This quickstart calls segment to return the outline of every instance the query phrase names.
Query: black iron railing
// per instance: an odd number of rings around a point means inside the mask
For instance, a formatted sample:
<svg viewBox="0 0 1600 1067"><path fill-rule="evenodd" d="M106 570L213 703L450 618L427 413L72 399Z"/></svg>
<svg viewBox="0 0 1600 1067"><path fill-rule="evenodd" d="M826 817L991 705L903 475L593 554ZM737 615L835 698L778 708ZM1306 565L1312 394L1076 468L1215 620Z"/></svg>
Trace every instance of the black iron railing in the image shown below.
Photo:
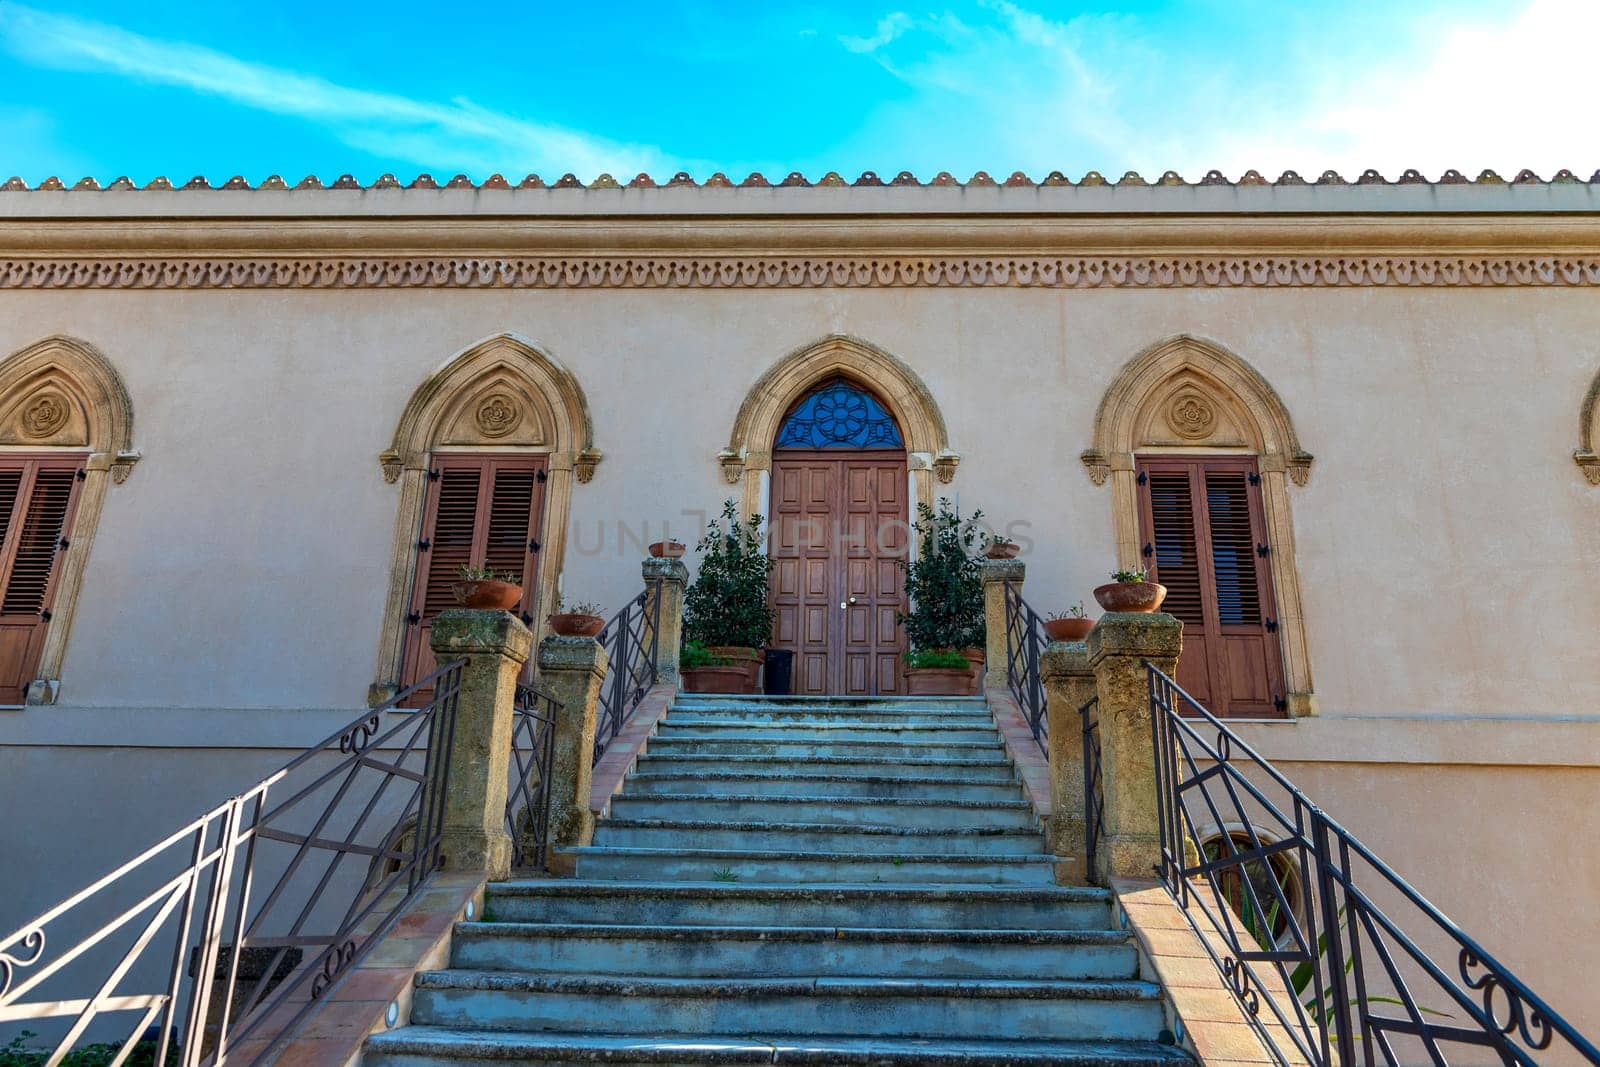
<svg viewBox="0 0 1600 1067"><path fill-rule="evenodd" d="M36 1033L51 1064L90 1042L111 1046L108 1062L121 1063L136 1051L141 1060L161 1065L248 1064L264 1060L383 934L439 866L444 797L461 671L459 662L443 667L381 708L370 711L251 788L188 824L0 941L0 1024L19 1024ZM431 701L389 723L387 714L420 689L432 689Z"/></svg>
<svg viewBox="0 0 1600 1067"><path fill-rule="evenodd" d="M561 705L551 695L530 685L518 684L515 696L513 729L506 811L506 829L512 841L512 864L517 867L534 866L543 868L546 863L551 803L550 782L553 763L555 719Z"/></svg>
<svg viewBox="0 0 1600 1067"><path fill-rule="evenodd" d="M598 764L606 749L641 702L645 694L658 681L657 658L661 583L658 578L631 600L608 622L597 638L606 649L609 659L608 674L602 683L597 710L597 723L593 759Z"/></svg>
<svg viewBox="0 0 1600 1067"><path fill-rule="evenodd" d="M1490 1059L1512 1064L1600 1062L1600 1051L1442 913L1159 669L1149 667L1149 686L1157 769L1161 846L1160 876L1195 926L1224 976L1278 1062L1330 1067L1417 1064Z"/></svg>
<svg viewBox="0 0 1600 1067"><path fill-rule="evenodd" d="M1046 748L1048 721L1045 692L1040 673L1040 656L1048 643L1041 618L1022 597L1016 583L1004 582L1004 597L1007 657L1006 668L1008 686L1019 706L1034 738L1042 748Z"/></svg>
<svg viewBox="0 0 1600 1067"><path fill-rule="evenodd" d="M1098 696L1090 698L1081 708L1085 833L1085 869L1091 881L1095 878L1097 855L1103 833L1104 807L1100 734L1099 729Z"/></svg>

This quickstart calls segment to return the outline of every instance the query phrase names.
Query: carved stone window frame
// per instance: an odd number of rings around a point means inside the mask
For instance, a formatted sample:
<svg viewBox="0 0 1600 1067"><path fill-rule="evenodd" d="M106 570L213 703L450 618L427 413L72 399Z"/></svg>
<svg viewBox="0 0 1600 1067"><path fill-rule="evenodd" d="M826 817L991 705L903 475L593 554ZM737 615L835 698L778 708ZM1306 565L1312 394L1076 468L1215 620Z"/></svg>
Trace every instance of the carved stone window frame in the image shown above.
<svg viewBox="0 0 1600 1067"><path fill-rule="evenodd" d="M736 417L727 446L716 456L729 485L742 485L743 513L767 513L773 448L784 419L794 405L820 385L839 377L871 391L895 419L903 437L915 500L933 506L936 480L943 485L952 481L961 456L950 449L944 417L929 388L907 363L865 340L836 333L789 352L762 374L749 390Z"/></svg>
<svg viewBox="0 0 1600 1067"><path fill-rule="evenodd" d="M1117 567L1134 570L1142 566L1135 461L1137 455L1254 455L1258 462L1283 653L1289 717L1298 718L1317 714L1288 486L1306 486L1313 457L1301 447L1286 405L1265 378L1244 360L1215 342L1184 334L1157 343L1129 361L1110 384L1096 412L1092 444L1080 457L1095 486L1110 481Z"/></svg>
<svg viewBox="0 0 1600 1067"><path fill-rule="evenodd" d="M26 454L53 453L86 454L85 473L70 534L71 548L60 556L51 615L34 680L28 685L26 704L53 705L59 697L61 674L84 576L108 490L125 482L141 455L132 444L133 418L131 399L114 365L91 344L71 336L55 335L31 344L0 361L0 450Z"/></svg>
<svg viewBox="0 0 1600 1067"><path fill-rule="evenodd" d="M400 485L385 605L378 646L375 680L367 696L372 707L393 697L401 684L407 627L405 619L410 601L427 490L429 459L436 451L497 452L524 450L548 454L543 533L537 576L540 604L558 587L564 556L574 483L589 483L603 455L593 442L593 425L586 396L575 376L541 345L506 331L457 351L432 372L414 392L400 418L391 445L378 456L386 483ZM534 620L536 639L543 636L545 620Z"/></svg>
<svg viewBox="0 0 1600 1067"><path fill-rule="evenodd" d="M1600 373L1597 373L1588 390L1580 409L1579 436L1578 448L1573 453L1574 460L1591 486L1600 486L1600 456L1596 450L1600 442Z"/></svg>

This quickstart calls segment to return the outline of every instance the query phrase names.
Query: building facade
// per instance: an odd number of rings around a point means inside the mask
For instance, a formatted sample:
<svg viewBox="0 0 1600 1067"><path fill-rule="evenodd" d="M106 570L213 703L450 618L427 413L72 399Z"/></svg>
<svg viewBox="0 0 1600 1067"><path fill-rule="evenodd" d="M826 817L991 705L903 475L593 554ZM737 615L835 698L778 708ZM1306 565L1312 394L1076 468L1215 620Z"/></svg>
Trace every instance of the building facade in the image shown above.
<svg viewBox="0 0 1600 1067"><path fill-rule="evenodd" d="M1583 989L1584 961L1570 948L1600 939L1600 179L1280 183L840 182L505 183L318 188L15 188L0 191L0 727L7 819L0 850L14 862L0 910L7 929L431 669L425 632L463 562L532 576L521 610L537 629L559 596L615 609L636 590L644 546L669 535L692 543L725 499L772 519L777 645L797 651L796 688L821 693L892 693L900 683L900 567L917 507L948 498L1021 544L1026 596L1040 610L1065 610L1120 568L1150 567L1186 628L1180 680L1538 990ZM1556 1002L1581 1029L1600 1029L1600 1010L1577 994Z"/></svg>

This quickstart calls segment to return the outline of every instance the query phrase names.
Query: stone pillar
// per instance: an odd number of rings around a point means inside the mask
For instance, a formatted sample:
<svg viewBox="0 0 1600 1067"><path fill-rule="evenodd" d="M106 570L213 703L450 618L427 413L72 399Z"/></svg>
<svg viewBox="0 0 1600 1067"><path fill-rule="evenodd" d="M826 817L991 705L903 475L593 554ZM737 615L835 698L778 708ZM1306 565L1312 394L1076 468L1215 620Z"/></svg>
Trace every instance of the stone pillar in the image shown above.
<svg viewBox="0 0 1600 1067"><path fill-rule="evenodd" d="M553 874L571 876L575 863L570 857L557 854L555 848L588 845L593 835L594 821L590 806L593 757L600 690L608 665L608 654L595 638L550 635L539 646L538 663L542 685L558 702L553 747L548 865Z"/></svg>
<svg viewBox="0 0 1600 1067"><path fill-rule="evenodd" d="M684 598L688 577L688 567L680 560L660 558L648 558L643 561L642 571L645 584L651 598L660 597L657 631L656 665L658 680L675 686L679 685L679 654L682 632ZM653 611L653 605L647 601L645 611Z"/></svg>
<svg viewBox="0 0 1600 1067"><path fill-rule="evenodd" d="M986 689L1006 689L1008 666L1005 602L1005 583L1013 582L1020 593L1025 574L1025 564L1016 560L985 560L979 564L983 589L986 633Z"/></svg>
<svg viewBox="0 0 1600 1067"><path fill-rule="evenodd" d="M1088 649L1084 643L1052 642L1041 655L1040 670L1047 700L1048 738L1048 761L1052 806L1049 827L1050 846L1058 859L1056 866L1057 881L1070 885L1087 885L1092 873L1087 869L1086 804L1084 785L1083 746L1081 707L1096 695L1096 678L1089 665Z"/></svg>
<svg viewBox="0 0 1600 1067"><path fill-rule="evenodd" d="M1182 643L1182 622L1164 613L1105 613L1086 639L1088 662L1095 675L1098 708L1105 823L1101 846L1097 853L1096 880L1105 885L1111 877L1152 877L1159 862L1159 829L1155 759L1146 660L1173 677Z"/></svg>
<svg viewBox="0 0 1600 1067"><path fill-rule="evenodd" d="M509 877L512 843L504 825L514 720L515 686L531 651L532 631L507 611L449 609L436 616L431 631L431 649L440 664L465 659L456 700L454 733L449 749L448 787L443 802L442 848L446 870L484 871L492 881ZM443 752L444 733L433 731L434 753Z"/></svg>

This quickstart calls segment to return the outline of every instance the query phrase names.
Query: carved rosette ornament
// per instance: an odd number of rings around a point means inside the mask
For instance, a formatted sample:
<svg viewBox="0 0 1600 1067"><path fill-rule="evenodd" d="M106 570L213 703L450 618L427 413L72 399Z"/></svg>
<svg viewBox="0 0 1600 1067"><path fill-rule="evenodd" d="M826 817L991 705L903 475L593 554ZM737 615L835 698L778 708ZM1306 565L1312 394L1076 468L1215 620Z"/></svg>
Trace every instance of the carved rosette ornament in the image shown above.
<svg viewBox="0 0 1600 1067"><path fill-rule="evenodd" d="M1167 419L1174 432L1186 440L1192 441L1205 439L1211 435L1215 427L1217 418L1215 409L1209 400L1195 393L1182 393L1173 400L1168 408Z"/></svg>
<svg viewBox="0 0 1600 1067"><path fill-rule="evenodd" d="M53 391L41 392L23 411L20 420L21 429L26 436L38 439L48 438L63 429L71 414L70 402L62 394Z"/></svg>
<svg viewBox="0 0 1600 1067"><path fill-rule="evenodd" d="M514 431L523 419L522 409L513 396L500 392L496 392L484 397L478 406L474 416L478 431L488 438L500 438Z"/></svg>

